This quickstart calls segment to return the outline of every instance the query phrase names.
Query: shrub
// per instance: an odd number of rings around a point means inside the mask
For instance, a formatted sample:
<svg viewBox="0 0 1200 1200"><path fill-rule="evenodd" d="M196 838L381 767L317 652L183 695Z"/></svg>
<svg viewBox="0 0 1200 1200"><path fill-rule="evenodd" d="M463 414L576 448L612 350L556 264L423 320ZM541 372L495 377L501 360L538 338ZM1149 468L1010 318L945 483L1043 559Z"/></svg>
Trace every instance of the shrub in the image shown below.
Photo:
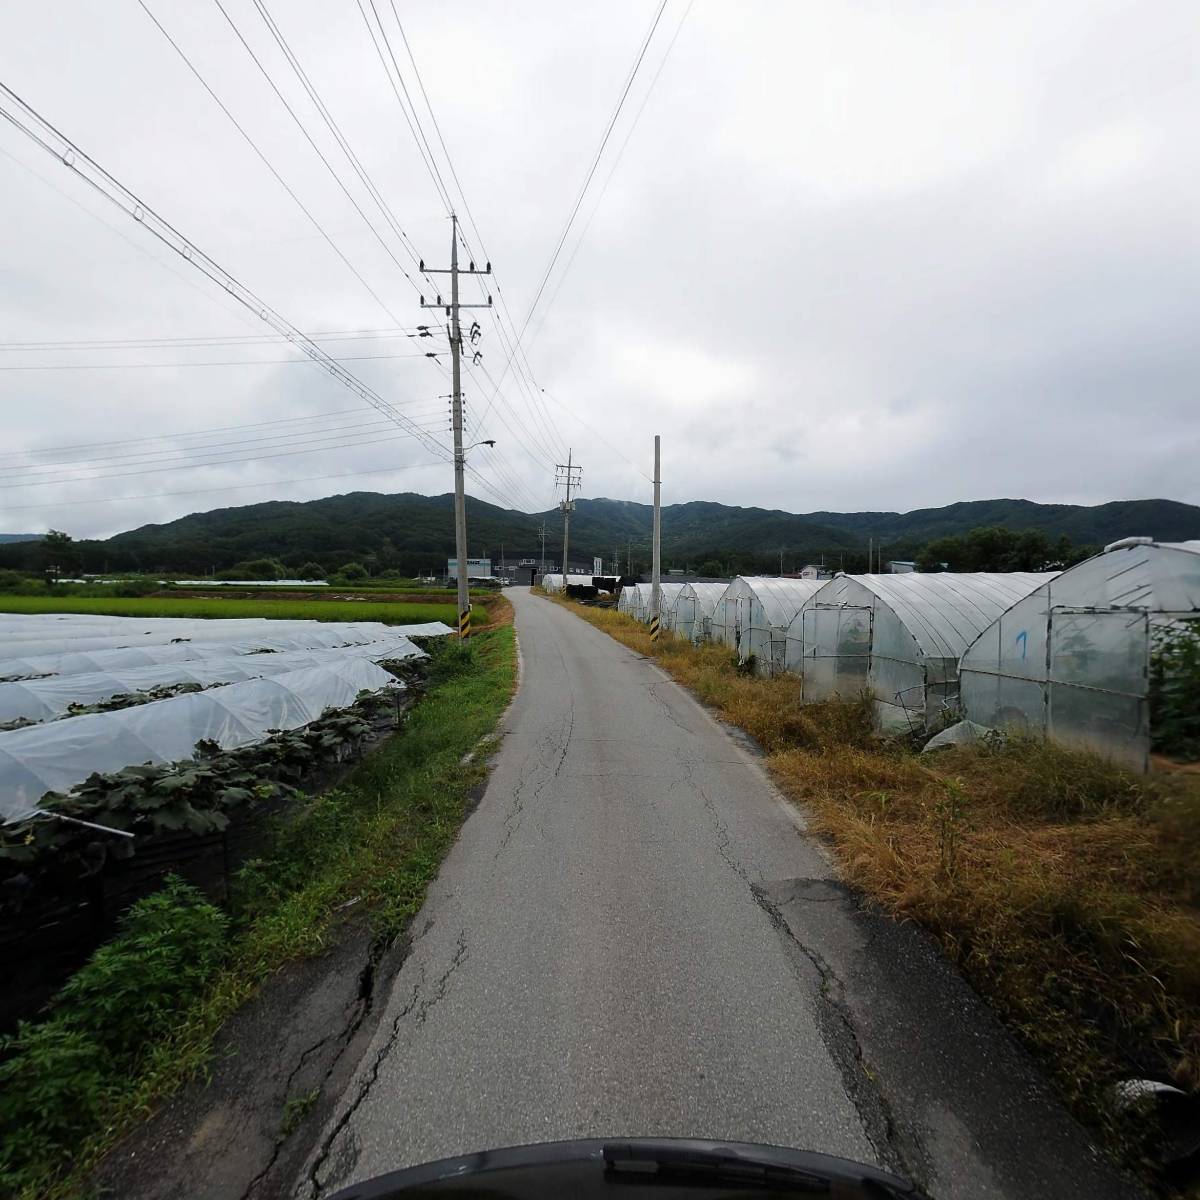
<svg viewBox="0 0 1200 1200"><path fill-rule="evenodd" d="M347 580L363 580L368 578L369 574L367 570L361 563L355 562L351 562L344 565L338 573L341 578Z"/></svg>
<svg viewBox="0 0 1200 1200"><path fill-rule="evenodd" d="M36 1184L36 1165L67 1158L102 1119L108 1097L135 1064L140 1046L167 1028L188 1003L204 989L226 950L227 917L193 888L172 875L159 892L138 902L122 918L115 938L100 948L59 993L46 1021L21 1023L16 1034L0 1040L0 1127L6 1131L0 1149L0 1192L16 1191Z"/></svg>
<svg viewBox="0 0 1200 1200"><path fill-rule="evenodd" d="M319 564L314 561L308 561L299 568L298 574L300 579L305 580L324 580L326 577L325 569Z"/></svg>
<svg viewBox="0 0 1200 1200"><path fill-rule="evenodd" d="M1150 696L1152 743L1155 751L1187 761L1200 760L1200 621L1193 620L1156 628L1151 652L1150 671Z"/></svg>

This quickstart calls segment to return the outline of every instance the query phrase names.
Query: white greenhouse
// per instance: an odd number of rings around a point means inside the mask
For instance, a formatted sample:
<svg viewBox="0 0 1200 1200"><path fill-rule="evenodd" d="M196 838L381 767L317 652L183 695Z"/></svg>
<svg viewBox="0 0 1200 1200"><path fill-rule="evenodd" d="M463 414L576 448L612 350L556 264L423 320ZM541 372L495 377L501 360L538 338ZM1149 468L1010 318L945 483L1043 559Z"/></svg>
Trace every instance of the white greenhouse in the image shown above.
<svg viewBox="0 0 1200 1200"><path fill-rule="evenodd" d="M766 672L784 669L787 629L799 610L824 583L820 580L738 576L733 580L715 605L711 623L713 640L721 641L737 650L739 661L745 662L753 655L760 671Z"/></svg>
<svg viewBox="0 0 1200 1200"><path fill-rule="evenodd" d="M541 577L540 585L543 590L547 592L561 592L563 589L563 574L547 573Z"/></svg>
<svg viewBox="0 0 1200 1200"><path fill-rule="evenodd" d="M636 611L637 592L636 585L626 585L621 588L618 596L617 611L633 616Z"/></svg>
<svg viewBox="0 0 1200 1200"><path fill-rule="evenodd" d="M666 615L666 622L669 628L679 636L695 642L701 641L708 637L715 607L727 589L728 582L696 582L682 585Z"/></svg>
<svg viewBox="0 0 1200 1200"><path fill-rule="evenodd" d="M299 669L270 679L261 678L114 711L73 717L0 734L0 820L13 821L32 814L46 791L67 791L83 782L93 771L112 772L133 764L174 762L190 759L197 741L211 739L225 750L260 742L270 730L296 728L319 718L326 708L343 708L353 704L361 692L401 686L388 671L362 658L344 656L340 662Z"/></svg>
<svg viewBox="0 0 1200 1200"><path fill-rule="evenodd" d="M983 726L1029 730L1069 745L1092 750L1141 772L1148 769L1155 738L1149 695L1155 646L1159 639L1200 620L1200 541L1161 543L1134 537L1111 545L1103 553L1065 571L1018 601L983 631L963 656L960 669L963 716Z"/></svg>
<svg viewBox="0 0 1200 1200"><path fill-rule="evenodd" d="M1049 574L1018 572L1010 573L916 573L839 576L822 583L792 621L787 634L786 668L803 676L803 697L806 703L840 696L849 700L866 691L874 696L878 725L885 731L916 730L934 719L958 693L958 662L969 644L1008 607L1054 576Z"/></svg>

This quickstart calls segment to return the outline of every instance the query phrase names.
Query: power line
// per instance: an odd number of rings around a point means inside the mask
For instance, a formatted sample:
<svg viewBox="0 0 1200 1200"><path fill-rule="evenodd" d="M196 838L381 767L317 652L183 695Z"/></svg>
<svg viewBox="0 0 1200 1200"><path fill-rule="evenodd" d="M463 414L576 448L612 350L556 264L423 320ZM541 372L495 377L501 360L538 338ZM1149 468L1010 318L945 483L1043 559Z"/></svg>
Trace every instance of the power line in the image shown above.
<svg viewBox="0 0 1200 1200"><path fill-rule="evenodd" d="M256 334L231 336L221 335L199 335L113 339L63 339L43 341L0 342L0 352L68 351L79 349L129 349L165 347L216 347L265 344L275 345L287 343L289 339L279 335ZM312 341L384 340L442 338L444 333L421 333L416 330L429 327L417 327L413 330L397 329L316 332L307 334Z"/></svg>
<svg viewBox="0 0 1200 1200"><path fill-rule="evenodd" d="M61 453L73 450L100 448L110 446L126 446L146 442L154 442L176 438L204 436L216 433L255 429L288 423L296 423L319 420L337 416L362 414L367 410L361 406L350 409L341 409L319 414L275 419L268 421L231 426L213 427L208 429L158 434L140 438L123 438L100 442L60 445L13 452L0 457L28 456L36 454Z"/></svg>
<svg viewBox="0 0 1200 1200"><path fill-rule="evenodd" d="M520 351L517 376L530 402L530 411L533 418L541 423L549 436L549 442L559 447L548 456L552 459L566 446L548 410L539 410L532 368L516 340L516 329L498 275L493 278L500 309L496 319L496 331L499 336L502 350L511 358L514 352ZM394 0L391 0L391 9L416 79L463 207L479 245L479 260L490 261L479 227L475 219L442 132ZM421 126L420 118L413 104L413 115L431 158L436 159ZM505 317L513 333L511 340L504 328ZM403 86L403 77L393 57L393 61ZM446 188L439 171L438 178ZM464 246L470 251L464 236ZM410 95L405 86L405 96Z"/></svg>
<svg viewBox="0 0 1200 1200"><path fill-rule="evenodd" d="M661 1L643 41L603 135L599 146L546 268L534 298L527 312L521 327L515 338L514 351L510 354L500 377L501 384L510 369L516 351L519 347L538 304L595 173L616 123L666 6L667 0Z"/></svg>
<svg viewBox="0 0 1200 1200"><path fill-rule="evenodd" d="M435 188L448 214L452 211L453 206L422 131L418 132L420 124L387 35L373 0L369 0L371 8L379 27L378 39L361 0L355 0L398 105L412 134ZM411 117L389 70L380 42L381 38L412 111Z"/></svg>
<svg viewBox="0 0 1200 1200"><path fill-rule="evenodd" d="M539 301L595 173L607 144L666 6L667 0L661 0L655 15L628 76L621 94L603 135L600 144L560 236L533 301L526 316L521 332L522 336Z"/></svg>
<svg viewBox="0 0 1200 1200"><path fill-rule="evenodd" d="M302 134L381 246L414 289L419 292L419 286L397 258L375 226L354 197L337 171L317 144L272 77L253 50L220 0L214 2L261 73Z"/></svg>
<svg viewBox="0 0 1200 1200"><path fill-rule="evenodd" d="M445 458L449 450L443 443L419 430L406 417L350 372L160 216L134 193L119 182L4 84L0 82L0 91L19 111L0 105L0 116L60 161L94 189L145 227L150 233L223 288L235 299L279 333L283 334L340 383L362 399L386 414L397 424L417 435L433 453Z"/></svg>
<svg viewBox="0 0 1200 1200"><path fill-rule="evenodd" d="M14 484L6 483L0 484L0 490L7 491L43 486L56 486L65 483L75 483L114 478L121 478L172 471L236 465L280 457L373 445L402 440L415 436L424 436L423 430L416 430L384 437L366 436L339 443L329 442L307 447L221 460L210 462L185 462L129 471L86 476L65 476L61 478Z"/></svg>
<svg viewBox="0 0 1200 1200"><path fill-rule="evenodd" d="M689 0L671 38L655 73L630 124L620 147L612 162L599 195L565 266L556 283L536 328L530 336L528 346L532 345L544 325L547 316L568 274L598 212L627 147L646 107L695 1Z"/></svg>
<svg viewBox="0 0 1200 1200"><path fill-rule="evenodd" d="M66 501L53 501L42 504L3 505L3 511L51 508L88 504L119 502L253 489L368 475L391 473L438 465L432 460L427 462L377 468L247 484L231 484L216 487L115 497L95 497Z"/></svg>
<svg viewBox="0 0 1200 1200"><path fill-rule="evenodd" d="M154 15L144 0L138 0L139 5L177 53L192 73L277 181L292 199L336 254L381 308L396 324L399 320L350 260L286 181L216 93L189 58Z"/></svg>
<svg viewBox="0 0 1200 1200"><path fill-rule="evenodd" d="M254 445L283 446L329 436L348 436L350 431L378 430L390 427L390 423L375 416L370 420L353 424L337 424L321 429L309 429L252 438L242 438L178 447L146 448L129 452L48 463L19 464L0 467L0 475L53 471L66 467L80 467L131 460L131 465L161 461L171 456L181 459L216 452L222 452L222 448L236 448Z"/></svg>
<svg viewBox="0 0 1200 1200"><path fill-rule="evenodd" d="M255 7L298 78L353 169L395 234L414 262L419 266L420 258L379 189L364 167L339 126L327 107L266 6L265 0L253 0Z"/></svg>
<svg viewBox="0 0 1200 1200"><path fill-rule="evenodd" d="M305 358L289 359L253 359L155 362L38 364L0 365L0 372L68 371L159 368L299 365L309 365L309 359ZM439 351L357 356L342 356L331 360L340 363L377 361L403 359L429 359L448 352L440 349Z"/></svg>

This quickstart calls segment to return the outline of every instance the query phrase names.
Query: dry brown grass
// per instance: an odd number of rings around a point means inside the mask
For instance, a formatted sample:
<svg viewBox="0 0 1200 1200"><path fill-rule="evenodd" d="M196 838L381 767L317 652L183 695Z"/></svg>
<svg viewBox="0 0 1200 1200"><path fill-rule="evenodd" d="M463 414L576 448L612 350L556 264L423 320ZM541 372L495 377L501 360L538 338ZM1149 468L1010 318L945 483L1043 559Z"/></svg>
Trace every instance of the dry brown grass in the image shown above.
<svg viewBox="0 0 1200 1200"><path fill-rule="evenodd" d="M1113 1081L1132 1076L1169 1079L1186 1088L1200 1087L1200 776L1184 774L1137 777L1098 759L1043 742L1015 738L1003 746L974 745L925 756L872 737L867 705L839 703L800 707L798 680L746 678L726 648L695 648L673 638L652 645L646 628L625 615L571 604L573 610L633 649L648 655L727 719L753 735L768 753L768 766L784 793L803 805L811 823L833 846L847 879L893 914L916 920L936 935L951 958L1046 1064L1075 1110L1103 1131L1110 1146L1138 1153L1105 1101Z"/></svg>

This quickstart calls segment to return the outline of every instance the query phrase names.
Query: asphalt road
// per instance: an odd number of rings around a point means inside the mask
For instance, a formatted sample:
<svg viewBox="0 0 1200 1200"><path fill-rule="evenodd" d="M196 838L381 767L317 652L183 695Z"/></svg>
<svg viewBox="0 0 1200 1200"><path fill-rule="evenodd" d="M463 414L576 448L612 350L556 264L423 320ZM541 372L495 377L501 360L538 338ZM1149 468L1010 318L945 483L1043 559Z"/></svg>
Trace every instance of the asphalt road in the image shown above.
<svg viewBox="0 0 1200 1200"><path fill-rule="evenodd" d="M769 1142L839 1154L909 1172L935 1197L1114 1197L1140 1194L1103 1164L1018 1050L922 936L865 910L848 894L797 814L774 790L753 752L653 665L546 599L512 588L524 674L489 785L430 892L376 1036L296 1183L298 1195L323 1195L344 1184L424 1160L503 1145L573 1136L658 1134Z"/></svg>

